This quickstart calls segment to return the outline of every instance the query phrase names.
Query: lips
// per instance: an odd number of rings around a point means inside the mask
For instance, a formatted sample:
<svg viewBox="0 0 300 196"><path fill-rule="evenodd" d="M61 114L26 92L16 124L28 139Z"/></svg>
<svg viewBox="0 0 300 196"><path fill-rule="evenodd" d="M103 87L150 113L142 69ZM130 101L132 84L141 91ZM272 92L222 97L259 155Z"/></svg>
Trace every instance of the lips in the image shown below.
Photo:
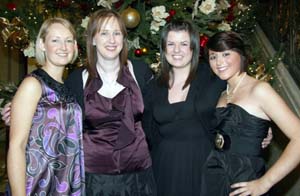
<svg viewBox="0 0 300 196"><path fill-rule="evenodd" d="M68 55L68 53L57 53L58 56L63 57L67 57Z"/></svg>
<svg viewBox="0 0 300 196"><path fill-rule="evenodd" d="M223 72L227 70L229 68L226 66L219 66L215 68L220 72Z"/></svg>
<svg viewBox="0 0 300 196"><path fill-rule="evenodd" d="M181 55L172 55L172 58L176 60L180 60L184 57Z"/></svg>
<svg viewBox="0 0 300 196"><path fill-rule="evenodd" d="M105 47L106 49L111 51L116 50L117 46L107 46Z"/></svg>

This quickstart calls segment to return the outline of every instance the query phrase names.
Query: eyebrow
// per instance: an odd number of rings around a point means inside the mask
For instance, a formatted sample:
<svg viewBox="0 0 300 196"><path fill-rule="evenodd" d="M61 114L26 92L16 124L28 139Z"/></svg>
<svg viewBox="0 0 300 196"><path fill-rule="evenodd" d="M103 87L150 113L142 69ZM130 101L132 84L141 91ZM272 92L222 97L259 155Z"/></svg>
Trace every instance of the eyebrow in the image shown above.
<svg viewBox="0 0 300 196"><path fill-rule="evenodd" d="M98 31L120 31L121 33L121 29L111 29L113 30L109 29L101 29Z"/></svg>
<svg viewBox="0 0 300 196"><path fill-rule="evenodd" d="M185 41L181 41L178 43L189 43L191 42L186 40ZM172 42L172 43L177 41L167 41L168 44L168 42Z"/></svg>
<svg viewBox="0 0 300 196"><path fill-rule="evenodd" d="M61 38L63 36L53 35L54 36L49 35L50 38ZM72 36L64 37L63 38L65 38L69 39L70 38L74 39L75 38L71 35Z"/></svg>

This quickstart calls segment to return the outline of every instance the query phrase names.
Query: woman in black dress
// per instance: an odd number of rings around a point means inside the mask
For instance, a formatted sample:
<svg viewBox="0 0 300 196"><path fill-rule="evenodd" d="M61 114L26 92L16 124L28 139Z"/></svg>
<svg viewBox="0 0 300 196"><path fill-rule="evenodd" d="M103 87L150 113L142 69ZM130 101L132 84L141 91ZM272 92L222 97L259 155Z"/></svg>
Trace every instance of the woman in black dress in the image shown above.
<svg viewBox="0 0 300 196"><path fill-rule="evenodd" d="M227 88L221 96L218 102L216 111L217 123L217 127L213 130L216 134L216 149L211 152L203 169L202 195L234 196L235 195L244 196L248 195L255 196L267 194L268 190L297 166L300 160L300 156L298 152L300 147L300 120L288 107L283 100L267 82L260 81L246 74L247 58L243 41L237 33L231 32L220 32L211 37L207 43L209 63L214 73L221 79L227 81ZM265 165L261 153L261 143L267 132L269 123L272 119L277 125L290 140L283 153L275 164L264 174Z"/></svg>
<svg viewBox="0 0 300 196"><path fill-rule="evenodd" d="M200 194L200 177L201 168L212 148L212 144L209 140L208 130L211 125L210 121L214 112L214 109L221 92L225 88L225 84L211 73L207 64L199 64L199 34L194 28L191 23L184 21L173 21L165 27L162 33L161 40L161 72L157 79L152 81L145 97L145 118L144 125L151 149L153 164L154 174L156 181L159 196L180 196L184 195L195 196Z"/></svg>

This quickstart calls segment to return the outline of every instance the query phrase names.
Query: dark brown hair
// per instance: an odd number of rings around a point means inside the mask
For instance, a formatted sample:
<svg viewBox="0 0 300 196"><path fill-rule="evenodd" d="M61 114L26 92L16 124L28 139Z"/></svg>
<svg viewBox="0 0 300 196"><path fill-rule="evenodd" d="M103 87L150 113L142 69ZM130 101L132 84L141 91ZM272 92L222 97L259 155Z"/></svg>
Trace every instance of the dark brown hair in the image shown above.
<svg viewBox="0 0 300 196"><path fill-rule="evenodd" d="M209 39L206 45L205 52L205 56L209 59L209 55L208 50L210 50L218 52L222 52L226 50L232 50L236 52L240 55L241 59L241 67L240 72L245 71L248 65L248 61L247 46L244 42L240 35L238 33L231 31L225 31L223 32L219 32L215 34L210 38Z"/></svg>
<svg viewBox="0 0 300 196"><path fill-rule="evenodd" d="M196 74L198 66L199 60L199 34L194 27L191 22L183 20L175 20L177 21L172 21L165 26L161 33L160 46L161 71L160 74L160 83L164 86L170 88L170 82L169 84L170 76L170 72L172 72L172 65L169 64L167 60L165 55L166 51L166 46L168 33L171 31L184 31L188 32L191 41L190 44L190 48L193 52L191 62L191 67L189 75L187 78L183 87L184 88L188 86L194 78Z"/></svg>
<svg viewBox="0 0 300 196"><path fill-rule="evenodd" d="M116 19L120 27L120 29L123 35L123 47L119 55L120 59L120 64L121 68L127 65L128 54L127 39L127 33L125 25L120 16L118 13L112 10L106 9L102 9L95 11L90 17L87 28L86 34L87 38L86 37L87 58L88 64L87 69L89 73L89 77L95 77L97 74L96 64L97 62L97 51L96 47L93 43L93 39L96 34L100 31L105 22L112 18Z"/></svg>

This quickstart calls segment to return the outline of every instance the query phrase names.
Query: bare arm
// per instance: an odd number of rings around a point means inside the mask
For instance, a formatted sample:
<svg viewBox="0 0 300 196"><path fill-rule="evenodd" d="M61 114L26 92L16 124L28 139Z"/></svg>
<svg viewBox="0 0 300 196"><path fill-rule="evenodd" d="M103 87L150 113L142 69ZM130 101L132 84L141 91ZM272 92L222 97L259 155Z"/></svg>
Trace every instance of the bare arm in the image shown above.
<svg viewBox="0 0 300 196"><path fill-rule="evenodd" d="M11 120L9 145L8 156L7 162L9 182L11 187L12 195L15 196L26 196L25 187L26 187L25 182L26 177L25 172L26 165L25 156L25 149L27 142L29 134L30 129L32 124L32 120L39 100L41 96L41 88L40 84L36 79L32 77L27 77L22 83L13 99L11 107Z"/></svg>
<svg viewBox="0 0 300 196"><path fill-rule="evenodd" d="M281 130L290 140L288 144L279 158L269 170L259 179L253 181L247 182L243 182L232 185L232 188L238 188L234 191L229 196L237 195L244 196L249 195L254 196L261 195L265 193L274 185L282 179L289 173L299 164L300 160L299 147L300 149L300 121L298 117L291 111L287 105L279 95L274 91L270 85L266 83L262 83L257 87L255 87L254 98L260 102L260 106L265 114L276 123L276 124Z"/></svg>

